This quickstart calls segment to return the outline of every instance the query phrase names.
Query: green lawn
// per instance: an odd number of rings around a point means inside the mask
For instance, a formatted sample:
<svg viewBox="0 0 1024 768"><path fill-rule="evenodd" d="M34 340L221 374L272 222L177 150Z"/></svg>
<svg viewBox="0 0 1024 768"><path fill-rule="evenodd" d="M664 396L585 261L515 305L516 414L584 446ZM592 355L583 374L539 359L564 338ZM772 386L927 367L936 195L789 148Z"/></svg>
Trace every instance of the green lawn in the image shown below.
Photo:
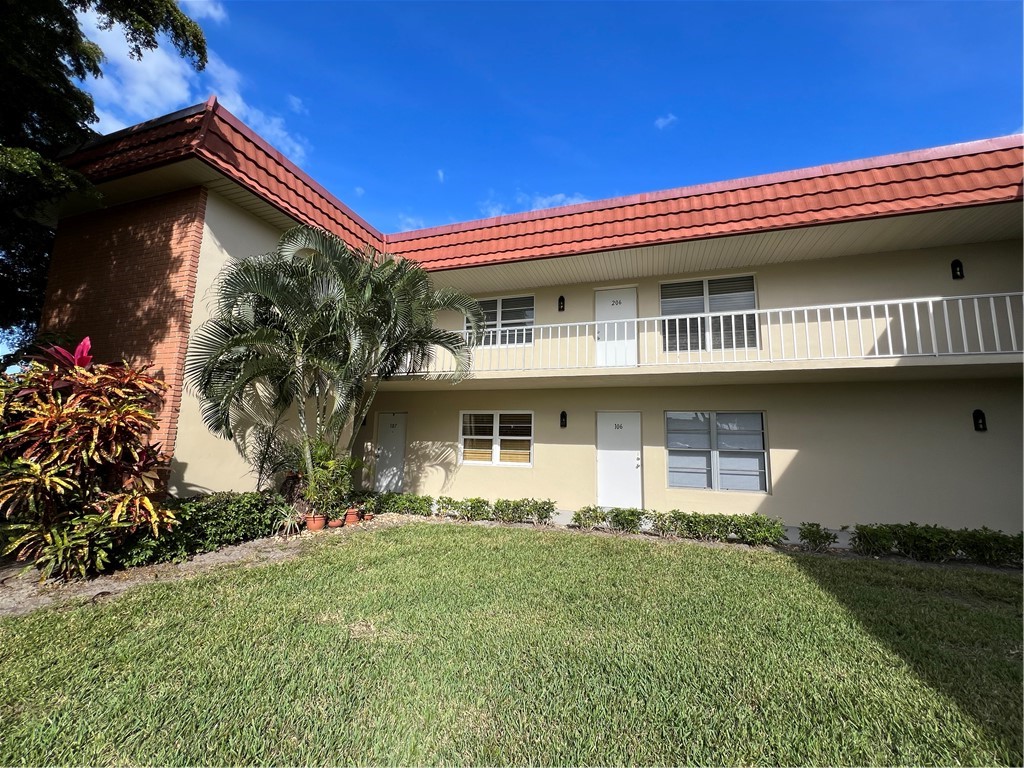
<svg viewBox="0 0 1024 768"><path fill-rule="evenodd" d="M381 531L324 538L296 561L139 588L111 602L47 611L0 621L0 764L220 764L224 763L579 764L1022 764L1021 575L787 555L551 531L414 524Z"/></svg>

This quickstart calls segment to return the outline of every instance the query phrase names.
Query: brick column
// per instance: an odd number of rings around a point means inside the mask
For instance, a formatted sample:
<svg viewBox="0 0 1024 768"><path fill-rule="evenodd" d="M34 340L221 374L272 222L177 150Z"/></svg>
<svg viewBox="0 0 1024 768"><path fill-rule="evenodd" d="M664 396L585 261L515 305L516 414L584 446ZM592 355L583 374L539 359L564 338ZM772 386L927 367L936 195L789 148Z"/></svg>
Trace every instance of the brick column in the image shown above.
<svg viewBox="0 0 1024 768"><path fill-rule="evenodd" d="M194 297L207 196L205 188L198 187L61 220L58 226L41 326L43 330L65 333L76 343L85 336L91 337L93 353L98 362L128 361L133 364L152 364L152 372L169 384L153 440L161 443L164 451L173 455L183 381L183 369Z"/></svg>

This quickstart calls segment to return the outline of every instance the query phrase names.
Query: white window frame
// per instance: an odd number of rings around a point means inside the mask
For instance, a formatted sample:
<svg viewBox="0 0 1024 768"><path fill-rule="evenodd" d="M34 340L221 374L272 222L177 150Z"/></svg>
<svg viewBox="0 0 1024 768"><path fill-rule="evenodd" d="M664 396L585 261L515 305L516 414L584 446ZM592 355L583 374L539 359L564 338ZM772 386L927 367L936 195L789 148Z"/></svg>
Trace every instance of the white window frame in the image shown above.
<svg viewBox="0 0 1024 768"><path fill-rule="evenodd" d="M459 465L478 466L493 466L523 468L533 468L534 459L536 419L534 411L509 409L497 410L486 410L468 409L459 411L458 431L459 435L458 446L458 461ZM529 463L507 462L500 461L501 438L499 432L501 415L522 415L527 414L531 417L530 452L530 459ZM484 439L477 436L466 436L463 431L464 427L464 418L465 414L482 415L491 415L493 419L492 445L491 452L492 457L491 461L481 461L465 460L464 455L464 440L468 437L472 439ZM510 439L523 440L527 438L506 438Z"/></svg>
<svg viewBox="0 0 1024 768"><path fill-rule="evenodd" d="M537 304L535 294L511 294L497 297L493 296L475 299L479 302L492 301L497 301L496 327L489 329L484 329L483 334L494 332L496 341L492 344L484 344L482 338L475 346L482 348L493 349L507 347L520 347L532 345L534 341L534 330L537 324L536 319ZM502 302L506 300L521 299L530 299L533 303L534 318L531 325L518 325L502 326L501 319ZM502 330L515 330L518 329L530 329L530 340L502 342ZM464 330L469 331L471 326L467 317L464 324Z"/></svg>
<svg viewBox="0 0 1024 768"><path fill-rule="evenodd" d="M658 284L659 314L664 317L692 318L712 314L710 308L709 282L714 281L750 277L753 282L754 308L737 312L713 313L717 315L731 315L757 313L759 309L759 294L757 273L740 273L692 277L680 277L662 280ZM702 282L704 307L703 312L687 315L666 315L661 308L661 288L665 285L691 282ZM717 351L733 349L731 347L714 348L713 344L711 324L709 322L704 330L704 336L701 349L705 351ZM736 346L736 349L759 349L761 344L760 333L760 321L755 319L755 339L753 345ZM663 343L667 350L668 336L663 326L662 333ZM672 351L678 352L687 350L677 349ZM747 338L744 332L744 343ZM665 319L664 323L670 322Z"/></svg>
<svg viewBox="0 0 1024 768"><path fill-rule="evenodd" d="M765 495L770 495L772 490L769 441L766 415L765 411L746 409L721 409L713 410L691 409L675 409L663 411L663 430L665 453L666 489L676 491L710 491L728 493L743 493ZM757 414L761 415L763 449L759 451L725 451L728 452L763 453L765 470L765 490L722 489L720 482L720 471L717 422L718 413ZM711 487L699 488L671 485L669 456L672 450L691 450L695 452L705 449L672 449L668 447L668 416L672 413L703 413L709 416L709 432L711 460Z"/></svg>

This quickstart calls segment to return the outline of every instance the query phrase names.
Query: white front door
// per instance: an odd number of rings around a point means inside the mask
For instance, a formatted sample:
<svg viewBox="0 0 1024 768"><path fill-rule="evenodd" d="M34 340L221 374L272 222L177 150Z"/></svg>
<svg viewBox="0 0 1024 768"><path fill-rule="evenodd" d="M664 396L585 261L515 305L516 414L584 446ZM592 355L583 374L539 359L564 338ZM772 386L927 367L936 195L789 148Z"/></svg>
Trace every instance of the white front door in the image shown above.
<svg viewBox="0 0 1024 768"><path fill-rule="evenodd" d="M636 412L597 412L597 504L601 507L642 507L642 467L641 414Z"/></svg>
<svg viewBox="0 0 1024 768"><path fill-rule="evenodd" d="M624 288L622 289L599 290L595 292L596 347L596 366L635 366L637 362L636 324L637 312L636 288Z"/></svg>
<svg viewBox="0 0 1024 768"><path fill-rule="evenodd" d="M406 423L406 414L380 412L377 416L377 448L375 454L375 490L379 492L402 492L404 483L404 475Z"/></svg>

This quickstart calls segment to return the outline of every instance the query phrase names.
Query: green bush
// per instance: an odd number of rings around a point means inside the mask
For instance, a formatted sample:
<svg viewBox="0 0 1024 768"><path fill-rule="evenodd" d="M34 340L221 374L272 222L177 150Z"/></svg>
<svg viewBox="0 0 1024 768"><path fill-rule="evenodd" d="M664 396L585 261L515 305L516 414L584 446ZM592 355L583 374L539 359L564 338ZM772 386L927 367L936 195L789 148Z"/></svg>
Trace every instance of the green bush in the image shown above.
<svg viewBox="0 0 1024 768"><path fill-rule="evenodd" d="M851 549L857 553L870 556L883 556L891 554L895 545L895 539L891 526L878 524L861 524L854 526L851 541Z"/></svg>
<svg viewBox="0 0 1024 768"><path fill-rule="evenodd" d="M223 547L272 535L279 526L283 513L290 509L278 494L221 492L208 495L169 501L166 506L173 510L177 523L168 531L162 532L159 537L153 537L149 529L139 529L116 554L116 560L127 567L164 562L183 562L195 555L216 550Z"/></svg>
<svg viewBox="0 0 1024 768"><path fill-rule="evenodd" d="M459 519L470 521L476 521L489 520L493 519L493 511L490 502L482 498L476 497L463 500L457 502L457 507L456 512Z"/></svg>
<svg viewBox="0 0 1024 768"><path fill-rule="evenodd" d="M751 545L773 544L783 540L785 533L782 520L767 517L758 513L746 515L734 515L689 513L678 510L662 513L656 513L652 516L655 532L663 536L672 536L707 541L735 541Z"/></svg>
<svg viewBox="0 0 1024 768"><path fill-rule="evenodd" d="M616 507L609 510L607 516L609 524L613 529L626 532L638 532L644 517L644 510L637 508L620 508Z"/></svg>
<svg viewBox="0 0 1024 768"><path fill-rule="evenodd" d="M591 505L582 508L573 513L572 523L577 527L587 529L592 529L607 521L607 514L597 506Z"/></svg>
<svg viewBox="0 0 1024 768"><path fill-rule="evenodd" d="M459 506L460 502L451 497L445 496L440 496L437 500L437 513L442 516L454 517L458 515Z"/></svg>
<svg viewBox="0 0 1024 768"><path fill-rule="evenodd" d="M963 529L958 532L958 542L960 551L967 560L990 566L1011 566L1020 567L1022 563L1022 551L1024 551L1024 532L1014 536L983 527L979 529Z"/></svg>
<svg viewBox="0 0 1024 768"><path fill-rule="evenodd" d="M957 531L933 525L920 525L912 523L891 525L897 552L913 559L928 562L944 562L955 559L959 551Z"/></svg>
<svg viewBox="0 0 1024 768"><path fill-rule="evenodd" d="M493 511L494 519L501 522L510 523L524 523L530 521L532 517L531 504L531 499L508 500L506 499L501 499L494 502L493 507Z"/></svg>
<svg viewBox="0 0 1024 768"><path fill-rule="evenodd" d="M364 509L377 514L388 513L416 515L428 517L433 515L433 498L429 496L424 496L413 494L402 494L389 492L380 494L364 503Z"/></svg>
<svg viewBox="0 0 1024 768"><path fill-rule="evenodd" d="M541 500L529 499L530 514L536 524L543 525L549 524L555 512L555 503L549 499Z"/></svg>
<svg viewBox="0 0 1024 768"><path fill-rule="evenodd" d="M831 531L823 527L819 523L805 522L799 526L799 538L805 550L813 552L822 552L826 551L838 541L838 536Z"/></svg>

